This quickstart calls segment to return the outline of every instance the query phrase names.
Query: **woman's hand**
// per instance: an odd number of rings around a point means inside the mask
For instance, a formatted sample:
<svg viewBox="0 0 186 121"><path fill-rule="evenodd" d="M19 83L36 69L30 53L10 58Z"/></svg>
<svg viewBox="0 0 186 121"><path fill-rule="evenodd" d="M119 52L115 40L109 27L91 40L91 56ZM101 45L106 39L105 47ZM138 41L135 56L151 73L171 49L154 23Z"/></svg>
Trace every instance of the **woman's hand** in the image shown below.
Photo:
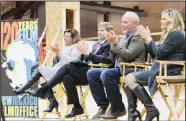
<svg viewBox="0 0 186 121"><path fill-rule="evenodd" d="M152 40L151 33L147 25L145 29L144 26L140 25L137 27L137 31L140 36L148 42L150 42Z"/></svg>
<svg viewBox="0 0 186 121"><path fill-rule="evenodd" d="M52 45L54 46L50 46L50 48L54 53L55 51L56 56L57 56L61 55L59 53L59 48L57 44Z"/></svg>
<svg viewBox="0 0 186 121"><path fill-rule="evenodd" d="M81 41L79 41L76 45L76 47L78 51L84 53L82 54L88 55L89 53L89 49L88 44L85 43Z"/></svg>

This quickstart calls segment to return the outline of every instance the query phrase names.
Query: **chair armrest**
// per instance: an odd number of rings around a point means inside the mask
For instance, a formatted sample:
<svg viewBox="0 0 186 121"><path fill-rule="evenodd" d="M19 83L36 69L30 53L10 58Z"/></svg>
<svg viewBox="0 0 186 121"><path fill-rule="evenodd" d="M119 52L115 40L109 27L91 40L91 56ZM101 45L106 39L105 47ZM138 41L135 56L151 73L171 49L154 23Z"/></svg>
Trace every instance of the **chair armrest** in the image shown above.
<svg viewBox="0 0 186 121"><path fill-rule="evenodd" d="M101 66L102 67L106 68L109 67L110 64L99 63Z"/></svg>
<svg viewBox="0 0 186 121"><path fill-rule="evenodd" d="M88 66L93 67L101 67L101 65L97 64L88 64Z"/></svg>
<svg viewBox="0 0 186 121"><path fill-rule="evenodd" d="M144 62L146 63L138 62L132 62L132 64L139 65L151 66L152 64L153 63Z"/></svg>
<svg viewBox="0 0 186 121"><path fill-rule="evenodd" d="M184 66L185 65L185 61L167 61L161 60L157 60L157 62L159 62L161 64L167 64L176 65L180 65Z"/></svg>
<svg viewBox="0 0 186 121"><path fill-rule="evenodd" d="M147 68L145 69L149 68L147 67L153 65L150 63L144 62L146 63L138 62L132 62L132 64L133 64L137 67Z"/></svg>
<svg viewBox="0 0 186 121"><path fill-rule="evenodd" d="M146 63L138 62L132 62L132 64L139 65L146 65Z"/></svg>
<svg viewBox="0 0 186 121"><path fill-rule="evenodd" d="M120 62L120 66L134 66L135 68L135 64L131 63Z"/></svg>
<svg viewBox="0 0 186 121"><path fill-rule="evenodd" d="M109 67L109 64L106 64L101 63L97 64L87 64L91 67L103 67L104 68Z"/></svg>
<svg viewBox="0 0 186 121"><path fill-rule="evenodd" d="M163 76L167 76L167 65L179 65L183 66L183 75L185 75L185 61L166 61L162 60L158 60L156 61L160 63L160 71L159 75L160 77ZM162 69L164 65L164 75L162 75Z"/></svg>

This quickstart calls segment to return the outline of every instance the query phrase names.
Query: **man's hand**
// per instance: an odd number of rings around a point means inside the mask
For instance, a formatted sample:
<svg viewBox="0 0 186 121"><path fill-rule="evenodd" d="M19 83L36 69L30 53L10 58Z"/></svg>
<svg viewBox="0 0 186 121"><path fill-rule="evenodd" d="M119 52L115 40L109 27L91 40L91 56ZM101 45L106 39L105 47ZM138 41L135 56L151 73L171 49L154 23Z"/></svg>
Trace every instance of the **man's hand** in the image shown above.
<svg viewBox="0 0 186 121"><path fill-rule="evenodd" d="M56 56L59 56L60 55L59 50L59 48L57 44L53 44L55 45L50 46L50 48L54 53L55 51Z"/></svg>
<svg viewBox="0 0 186 121"><path fill-rule="evenodd" d="M81 41L77 43L76 46L77 50L81 52L85 55L88 55L89 53L88 49L89 50L88 44L85 43Z"/></svg>
<svg viewBox="0 0 186 121"><path fill-rule="evenodd" d="M111 46L115 46L113 45L116 44L118 42L118 38L114 31L112 30L108 32L106 30L105 32L105 36L106 40L110 43Z"/></svg>

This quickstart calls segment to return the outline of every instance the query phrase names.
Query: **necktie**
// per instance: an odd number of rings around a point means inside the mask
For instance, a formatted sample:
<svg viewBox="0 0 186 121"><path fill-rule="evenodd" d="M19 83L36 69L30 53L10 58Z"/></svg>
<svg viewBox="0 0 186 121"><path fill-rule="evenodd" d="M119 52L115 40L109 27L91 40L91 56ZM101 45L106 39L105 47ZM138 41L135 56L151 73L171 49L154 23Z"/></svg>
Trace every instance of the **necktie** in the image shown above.
<svg viewBox="0 0 186 121"><path fill-rule="evenodd" d="M102 45L101 41L97 46L95 52L94 50L94 54L95 54L99 51L102 46Z"/></svg>
<svg viewBox="0 0 186 121"><path fill-rule="evenodd" d="M127 40L130 34L126 34L125 39L126 40Z"/></svg>

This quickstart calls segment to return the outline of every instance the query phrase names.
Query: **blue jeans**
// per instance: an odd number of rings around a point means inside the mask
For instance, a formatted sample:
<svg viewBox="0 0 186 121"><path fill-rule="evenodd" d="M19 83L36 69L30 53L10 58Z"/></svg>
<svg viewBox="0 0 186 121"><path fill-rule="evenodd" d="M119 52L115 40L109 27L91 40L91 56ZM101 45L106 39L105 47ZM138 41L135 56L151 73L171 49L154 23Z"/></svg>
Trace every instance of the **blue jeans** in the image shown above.
<svg viewBox="0 0 186 121"><path fill-rule="evenodd" d="M122 98L121 94L119 90L118 81L120 76L121 76L119 68L93 68L88 70L87 75L88 82L94 99L98 106L103 107L101 108L106 108L109 104L110 101L111 105L111 110L114 111L123 111L125 107L124 106L123 101L122 103ZM105 87L106 93L105 95L104 87ZM106 96L107 93L107 98Z"/></svg>

